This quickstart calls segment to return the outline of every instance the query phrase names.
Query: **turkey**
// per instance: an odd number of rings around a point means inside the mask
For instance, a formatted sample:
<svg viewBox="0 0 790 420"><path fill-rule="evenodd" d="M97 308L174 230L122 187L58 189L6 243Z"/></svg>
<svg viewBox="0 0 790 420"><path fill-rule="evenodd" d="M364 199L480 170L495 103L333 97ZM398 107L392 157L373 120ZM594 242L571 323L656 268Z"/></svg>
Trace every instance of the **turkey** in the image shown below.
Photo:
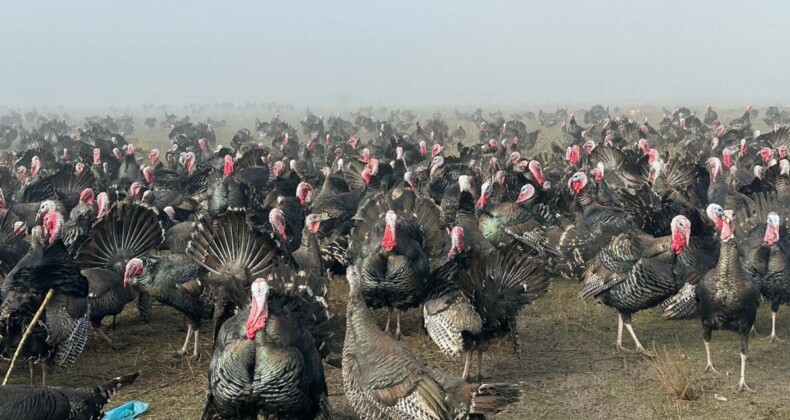
<svg viewBox="0 0 790 420"><path fill-rule="evenodd" d="M544 270L540 262L515 247L505 251L492 251L464 250L463 230L456 226L452 231L451 237L454 247L450 253L457 252L462 261L455 276L443 267L445 273L436 274L437 283L424 304L425 328L443 353L451 357L458 357L462 352L466 355L463 378L468 380L472 354L476 350L478 354L478 372L477 379L481 381L482 353L488 346L490 341L499 336L508 335L512 342L515 353L521 355L517 321L519 310L547 293L550 282L550 274Z"/></svg>
<svg viewBox="0 0 790 420"><path fill-rule="evenodd" d="M620 234L612 239L591 262L584 274L584 283L579 296L583 298L595 297L602 304L615 308L618 312L618 328L616 346L618 352L622 350L622 333L624 324L635 343L637 351L649 355L638 339L631 324L631 315L635 312L655 306L676 293L684 283L685 266L679 256L690 242L691 232L691 222L684 216L678 215L671 222L671 236L655 238L648 235Z"/></svg>
<svg viewBox="0 0 790 420"><path fill-rule="evenodd" d="M503 383L480 384L449 377L440 371L427 367L408 345L393 339L376 325L362 298L362 277L357 267L350 266L347 273L349 288L342 370L344 387L347 398L355 412L362 418L381 419L421 419L478 418L503 411L507 406L519 400L521 392L516 385Z"/></svg>
<svg viewBox="0 0 790 420"><path fill-rule="evenodd" d="M256 419L258 415L276 418L332 419L320 350L328 333L326 326L330 317L325 295L317 294L307 285L306 277L296 273L282 261L278 261L265 275L254 280L249 289L248 304L243 306L238 302L240 309L220 327L215 342L214 354L209 369L209 391L202 419Z"/></svg>
<svg viewBox="0 0 790 420"><path fill-rule="evenodd" d="M707 108L706 113L703 120L704 124L708 125L712 125L714 121L718 120L718 116L717 112L713 110L711 105L707 105Z"/></svg>
<svg viewBox="0 0 790 420"><path fill-rule="evenodd" d="M349 255L355 258L360 271L360 289L365 302L373 308L390 307L390 319L393 308L398 309L395 336L401 337L400 312L419 305L430 287L429 280L432 267L430 259L439 257L445 245L447 232L442 228L438 207L428 200L423 199L406 190L397 198L381 193L364 203L355 217L358 225L353 229Z"/></svg>
<svg viewBox="0 0 790 420"><path fill-rule="evenodd" d="M730 121L729 125L736 129L740 129L744 128L751 127L751 120L750 118L753 112L755 112L750 104L746 109L743 115L737 118Z"/></svg>
<svg viewBox="0 0 790 420"><path fill-rule="evenodd" d="M727 330L737 332L740 338L741 371L738 392L751 391L745 380L745 373L750 333L755 321L760 295L757 285L746 275L739 259L739 250L734 234L734 212L729 209L718 215L721 223L720 234L721 246L719 260L716 267L708 272L695 289L696 298L698 302L707 362L705 370L717 372L712 362L710 342L713 330Z"/></svg>
<svg viewBox="0 0 790 420"><path fill-rule="evenodd" d="M169 250L173 252L186 253L186 247L190 238L193 226L193 220L178 221L176 218L176 212L173 207L168 206L161 210L167 218L162 225L165 227L165 239L160 249Z"/></svg>
<svg viewBox="0 0 790 420"><path fill-rule="evenodd" d="M548 248L560 256L561 260L558 268L565 277L574 278L581 277L588 264L597 254L612 238L621 233L638 232L633 217L620 208L600 205L593 197L592 188L588 183L588 178L584 172L575 172L568 181L569 188L575 195L574 203L575 213L574 221L560 228L554 228L547 232Z"/></svg>
<svg viewBox="0 0 790 420"><path fill-rule="evenodd" d="M119 185L126 187L136 180L138 179L140 167L135 158L135 149L130 143L124 146L125 154L118 171L118 181Z"/></svg>
<svg viewBox="0 0 790 420"><path fill-rule="evenodd" d="M0 389L0 419L49 419L98 420L104 418L103 408L119 388L133 384L139 376L139 372L114 378L104 384L88 388L43 387L24 385L3 385Z"/></svg>
<svg viewBox="0 0 790 420"><path fill-rule="evenodd" d="M765 338L773 342L779 340L776 334L776 317L780 305L790 303L790 240L787 228L780 216L775 211L766 211L775 204L759 202L758 208L764 211L755 211L751 218L744 211L739 214L740 220L738 224L739 232L745 235L739 243L743 251L743 268L746 273L759 288L762 296L771 304L772 322L771 334Z"/></svg>
<svg viewBox="0 0 790 420"><path fill-rule="evenodd" d="M215 322L214 335L215 340L221 325L247 303L248 290L254 280L264 275L264 270L269 266L277 248L273 239L251 228L247 221L247 214L244 209L230 208L223 216L210 221L202 214L195 223L191 239L186 248L187 254L208 271L206 280L217 286L213 317Z"/></svg>
<svg viewBox="0 0 790 420"><path fill-rule="evenodd" d="M115 318L131 300L138 299L138 309L143 320L148 321L151 315L151 301L149 295L126 289L121 276L126 275L128 262L135 258L140 258L161 244L164 238L164 231L155 210L147 205L122 202L118 202L109 209L106 215L96 221L93 226L90 238L79 250L76 260L82 269L102 269L111 271L115 275L104 272L97 272L91 277L92 325L105 340L110 341L101 324L103 317L111 315Z"/></svg>
<svg viewBox="0 0 790 420"><path fill-rule="evenodd" d="M232 156L226 155L224 159L223 176L213 185L209 189L209 213L213 216L218 216L224 213L229 207L245 207L247 198L246 195L246 187L235 178L234 173L234 160Z"/></svg>
<svg viewBox="0 0 790 420"><path fill-rule="evenodd" d="M69 221L64 224L64 243L71 255L76 255L80 247L89 239L92 226L101 212L102 216L109 208L108 198L106 193L100 194L95 201L93 189L87 188L80 193L79 201L77 205L72 208L69 217Z"/></svg>
<svg viewBox="0 0 790 420"><path fill-rule="evenodd" d="M187 332L185 342L179 353L185 357L188 353L188 346L191 338L194 333L194 346L191 358L198 358L200 353L199 336L199 330L203 319L211 319L213 312L211 291L202 279L208 272L188 255L179 253L174 253L164 256L150 256L144 261L139 258L132 259L128 262L124 279L125 286L130 285L147 294L159 302L174 308L183 314L187 323Z"/></svg>
<svg viewBox="0 0 790 420"><path fill-rule="evenodd" d="M50 289L54 294L40 321L25 343L20 355L32 362L42 361L42 383L46 384L47 364L63 368L70 366L81 353L87 338L89 309L88 283L58 237L62 224L62 215L52 210L44 217L43 226L37 226L32 230L33 243L28 253L8 275L3 285L3 300L0 306L0 351L4 357L11 357L31 319L43 302Z"/></svg>

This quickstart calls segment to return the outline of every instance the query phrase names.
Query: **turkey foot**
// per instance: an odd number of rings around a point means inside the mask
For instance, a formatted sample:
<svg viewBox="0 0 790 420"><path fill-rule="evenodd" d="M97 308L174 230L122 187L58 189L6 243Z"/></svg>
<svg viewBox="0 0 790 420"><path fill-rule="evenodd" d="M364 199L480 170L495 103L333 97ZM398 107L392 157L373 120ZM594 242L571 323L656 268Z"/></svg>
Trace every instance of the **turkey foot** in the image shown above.
<svg viewBox="0 0 790 420"><path fill-rule="evenodd" d="M738 387L737 385L736 390L738 393L747 392L752 393L756 393L756 391L755 391L748 386L745 382L739 382Z"/></svg>
<svg viewBox="0 0 790 420"><path fill-rule="evenodd" d="M189 359L195 360L199 358L199 330L195 328L189 323L187 330L186 338L184 343L181 349L175 352L177 354L185 357ZM194 346L193 351L191 355L189 355L189 345L190 339L194 334Z"/></svg>
<svg viewBox="0 0 790 420"><path fill-rule="evenodd" d="M703 369L703 373L707 373L709 372L721 375L721 373L717 370L713 364L707 364L704 370Z"/></svg>
<svg viewBox="0 0 790 420"><path fill-rule="evenodd" d="M703 372L704 373L712 372L717 374L720 375L720 373L714 366L712 362L710 344L707 340L703 343L705 344L706 356L707 361L706 366Z"/></svg>
<svg viewBox="0 0 790 420"><path fill-rule="evenodd" d="M772 343L777 342L781 342L784 340L779 339L776 334L776 317L777 313L773 311L772 312L772 323L771 334L763 339L768 341Z"/></svg>
<svg viewBox="0 0 790 420"><path fill-rule="evenodd" d="M107 336L106 332L104 331L105 327L98 327L100 328L96 328L96 331L100 338L101 338L114 350L119 350L121 347L113 343L111 339Z"/></svg>
<svg viewBox="0 0 790 420"><path fill-rule="evenodd" d="M745 378L746 362L748 358L748 355L744 353L741 353L741 371L740 380L737 388L737 392L741 393L742 392L754 392L746 383Z"/></svg>

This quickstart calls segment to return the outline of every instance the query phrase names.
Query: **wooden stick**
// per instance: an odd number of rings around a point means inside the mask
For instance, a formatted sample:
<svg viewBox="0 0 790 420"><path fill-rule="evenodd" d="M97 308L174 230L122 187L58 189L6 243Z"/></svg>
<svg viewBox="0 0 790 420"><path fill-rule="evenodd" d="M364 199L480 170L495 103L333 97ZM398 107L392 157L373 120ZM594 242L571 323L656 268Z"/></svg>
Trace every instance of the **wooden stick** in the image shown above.
<svg viewBox="0 0 790 420"><path fill-rule="evenodd" d="M53 297L54 295L54 289L50 289L40 307L28 326L21 339L14 354L9 367L2 384L4 386L7 382L11 374L17 359L25 342L40 318L43 314L46 307Z"/></svg>

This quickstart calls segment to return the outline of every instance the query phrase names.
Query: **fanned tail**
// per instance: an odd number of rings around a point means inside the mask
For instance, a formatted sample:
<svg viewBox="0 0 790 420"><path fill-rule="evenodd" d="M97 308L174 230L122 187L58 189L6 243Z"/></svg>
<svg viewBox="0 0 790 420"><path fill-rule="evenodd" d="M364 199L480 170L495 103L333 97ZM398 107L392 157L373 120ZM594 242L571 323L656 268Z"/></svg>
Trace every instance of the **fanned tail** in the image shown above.
<svg viewBox="0 0 790 420"><path fill-rule="evenodd" d="M202 213L195 222L191 238L187 246L187 252L195 261L215 275L222 275L226 270L241 267L245 270L249 281L263 275L264 270L268 267L276 247L273 241L250 227L247 222L246 210L238 208L230 208L225 215L215 218L212 223Z"/></svg>
<svg viewBox="0 0 790 420"><path fill-rule="evenodd" d="M84 189L93 187L95 183L95 179L92 171L88 170L83 170L79 175L68 169L65 169L49 177L48 180L52 187L55 195L64 205L68 211L77 205L79 201L79 195Z"/></svg>
<svg viewBox="0 0 790 420"><path fill-rule="evenodd" d="M329 304L327 299L328 283L326 278L318 277L302 271L296 272L285 258L280 257L267 270L266 278L271 287L273 300L282 299L295 315L301 318L300 324L307 328L315 340L315 346L323 358L327 357L331 352L327 345L327 341L332 335L333 328L329 323L334 319L329 310Z"/></svg>
<svg viewBox="0 0 790 420"><path fill-rule="evenodd" d="M146 205L126 202L120 202L115 204L105 216L94 223L90 241L81 247L77 256L77 261L81 268L105 268L114 270L119 273L123 272L125 265L130 259L141 257L164 242L164 230L155 209Z"/></svg>

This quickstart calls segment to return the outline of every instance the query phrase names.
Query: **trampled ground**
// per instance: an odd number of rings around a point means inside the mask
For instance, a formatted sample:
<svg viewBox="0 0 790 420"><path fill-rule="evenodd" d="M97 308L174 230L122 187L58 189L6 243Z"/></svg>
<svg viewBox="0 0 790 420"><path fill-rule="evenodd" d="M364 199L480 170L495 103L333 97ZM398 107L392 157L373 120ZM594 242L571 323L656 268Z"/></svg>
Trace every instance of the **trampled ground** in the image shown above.
<svg viewBox="0 0 790 420"><path fill-rule="evenodd" d="M790 377L790 354L787 342L771 344L758 339L770 330L770 315L767 305L761 306L746 377L757 393L737 395L733 389L738 380L739 361L737 336L728 333L714 334L713 346L714 361L724 376L701 373L706 363L698 320L664 321L656 309L634 316L635 329L647 347L666 345L668 351L686 359L686 366L704 392L697 401L680 401L666 393L651 374L647 363L641 356L616 353L612 345L615 337L616 315L612 309L576 298L579 285L563 280L553 282L550 293L522 312L521 320L523 353L519 359L513 356L508 342L499 342L484 358L484 375L492 380L519 382L524 392L524 399L498 418L505 419L552 418L790 418L790 397L786 378ZM142 376L135 385L120 392L114 399L111 407L134 398L151 404L147 419L197 418L200 414L207 382L207 368L210 357L210 339L203 338L203 353L200 361L190 361L169 353L180 348L185 330L180 314L167 307L156 306L152 322L144 325L131 305L119 319L118 329L108 333L121 347L115 352L93 334L77 364L67 371L50 374L50 384L77 386L97 384L105 378L139 370ZM463 363L446 360L419 326L420 312L414 309L403 320L407 342L428 361L459 376ZM325 365L331 400L338 418L355 418L343 395L341 370ZM344 316L346 284L341 277L333 280L331 305L339 316ZM790 311L779 312L779 337L790 338ZM28 382L26 365L17 365L11 383ZM342 330L334 339L338 352L342 343ZM205 337L211 332L206 324L202 329Z"/></svg>

